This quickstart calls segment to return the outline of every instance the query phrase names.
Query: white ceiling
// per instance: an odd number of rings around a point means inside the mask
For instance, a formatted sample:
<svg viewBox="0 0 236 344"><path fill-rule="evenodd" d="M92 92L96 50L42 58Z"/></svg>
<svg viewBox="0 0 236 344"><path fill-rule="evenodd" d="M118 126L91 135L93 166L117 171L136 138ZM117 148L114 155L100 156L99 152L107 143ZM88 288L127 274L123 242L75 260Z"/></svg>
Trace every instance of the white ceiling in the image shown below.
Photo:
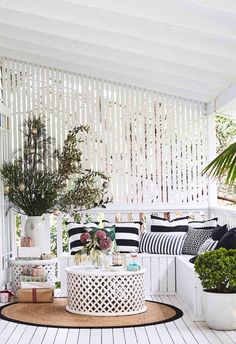
<svg viewBox="0 0 236 344"><path fill-rule="evenodd" d="M236 83L236 0L230 0L0 0L0 55L53 66L90 75L108 79L207 102L215 102L215 98L224 93Z"/></svg>

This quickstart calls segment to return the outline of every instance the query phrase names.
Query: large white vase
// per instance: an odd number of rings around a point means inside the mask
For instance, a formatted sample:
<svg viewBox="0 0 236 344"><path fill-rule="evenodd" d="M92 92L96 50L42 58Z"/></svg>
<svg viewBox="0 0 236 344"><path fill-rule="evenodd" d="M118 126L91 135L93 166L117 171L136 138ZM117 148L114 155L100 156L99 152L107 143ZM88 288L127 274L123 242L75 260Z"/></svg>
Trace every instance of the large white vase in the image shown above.
<svg viewBox="0 0 236 344"><path fill-rule="evenodd" d="M25 226L25 236L31 237L32 238L32 242L34 247L39 247L42 251L42 253L50 253L50 235L49 230L45 224L44 219L40 216L29 216L26 221Z"/></svg>
<svg viewBox="0 0 236 344"><path fill-rule="evenodd" d="M207 324L211 328L217 330L236 330L236 293L215 293L203 291L203 300L202 298L204 318Z"/></svg>

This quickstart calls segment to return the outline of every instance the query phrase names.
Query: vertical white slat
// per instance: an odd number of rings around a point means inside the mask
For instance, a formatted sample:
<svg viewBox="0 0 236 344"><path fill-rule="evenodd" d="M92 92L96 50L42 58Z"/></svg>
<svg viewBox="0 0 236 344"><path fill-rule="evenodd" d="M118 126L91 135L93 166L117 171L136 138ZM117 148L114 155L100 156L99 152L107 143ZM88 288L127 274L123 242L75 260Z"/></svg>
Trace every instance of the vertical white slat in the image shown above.
<svg viewBox="0 0 236 344"><path fill-rule="evenodd" d="M95 78L93 80L93 98L92 96L93 106L94 116L96 120L95 125L95 133L96 141L95 145L96 157L96 169L99 170L103 170L102 164L103 148L104 143L101 134L101 123L100 102L100 97L101 99L100 92L99 83L100 83L99 79Z"/></svg>
<svg viewBox="0 0 236 344"><path fill-rule="evenodd" d="M45 70L45 108L45 120L45 125L47 133L48 135L52 134L50 132L50 116L51 109L50 111L51 106L51 102L50 95L51 94L50 89L50 75L49 68L46 67ZM47 165L50 166L51 166L51 160L49 157L47 160Z"/></svg>
<svg viewBox="0 0 236 344"><path fill-rule="evenodd" d="M175 281L176 280L175 275L176 270L175 261L175 257L167 257L167 289L168 293L172 293L174 294L176 290Z"/></svg>
<svg viewBox="0 0 236 344"><path fill-rule="evenodd" d="M182 194L181 199L183 203L186 203L187 189L187 169L186 165L187 157L187 149L186 144L187 146L186 133L186 129L187 131L186 124L186 113L187 109L186 104L186 100L183 105L183 107L181 113L181 136L179 136L179 143L178 160L180 159L181 163L181 170L180 172L183 177L182 180ZM182 149L182 158L181 160L180 157L180 153Z"/></svg>
<svg viewBox="0 0 236 344"><path fill-rule="evenodd" d="M192 174L192 189L193 199L194 203L197 203L197 185L198 187L197 181L198 183L197 176L197 170L199 163L197 157L197 140L196 121L198 120L196 110L196 106L195 102L192 102L191 106L192 110L192 125L193 129L192 144L192 157L193 161Z"/></svg>
<svg viewBox="0 0 236 344"><path fill-rule="evenodd" d="M186 136L186 143L187 147L186 152L186 159L185 164L187 172L186 188L185 201L186 203L191 202L192 202L192 176L191 176L193 160L191 151L192 137L193 134L192 129L192 122L191 111L191 107L189 99L187 99L186 102L186 115L185 120L186 130L188 134Z"/></svg>
<svg viewBox="0 0 236 344"><path fill-rule="evenodd" d="M124 101L123 106L125 126L125 145L126 165L126 176L127 174L126 181L127 190L126 193L126 203L130 203L131 201L131 188L132 190L131 183L131 140L130 133L131 127L130 129L131 123L131 107L129 93L129 88L125 86L124 91Z"/></svg>
<svg viewBox="0 0 236 344"><path fill-rule="evenodd" d="M162 256L160 256L159 265L159 269L160 287L160 293L163 293L167 291L167 258Z"/></svg>
<svg viewBox="0 0 236 344"><path fill-rule="evenodd" d="M15 86L16 92L16 108L18 124L17 127L19 133L19 127L22 131L23 124L22 119L22 102L21 81L22 77L20 71L20 63L19 61L15 61L15 72L16 88ZM22 154L23 138L24 140L23 135L19 135L18 145L18 149L22 152L19 153Z"/></svg>
<svg viewBox="0 0 236 344"><path fill-rule="evenodd" d="M158 95L152 91L150 94L150 122L151 133L149 141L151 148L151 158L153 166L152 172L153 180L153 195L152 202L157 203L161 203L161 166L161 161L160 138L160 113L161 112L157 113L157 103L159 103Z"/></svg>
<svg viewBox="0 0 236 344"><path fill-rule="evenodd" d="M79 80L79 75L77 74L75 74L75 81L74 79L76 89L75 96L75 119L74 119L76 127L77 126L81 124L80 112L81 114L80 107L80 88L81 88Z"/></svg>
<svg viewBox="0 0 236 344"><path fill-rule="evenodd" d="M62 71L61 76L61 112L60 123L59 121L61 128L61 134L60 134L62 137L62 148L64 144L64 141L66 134L65 120L66 112L66 90L65 92L66 86L66 79L65 81L66 75L64 71Z"/></svg>
<svg viewBox="0 0 236 344"><path fill-rule="evenodd" d="M116 147L115 149L114 158L116 174L117 186L117 192L116 190L117 195L120 199L120 202L123 202L123 188L121 183L121 179L123 179L123 171L122 173L123 168L122 147L122 142L121 144L122 139L120 123L120 110L119 103L120 105L119 88L119 84L117 83L113 83L113 86L111 91L112 93L113 115L112 119L114 124L115 124L112 129L113 131L113 140L115 140L115 142L113 141Z"/></svg>
<svg viewBox="0 0 236 344"><path fill-rule="evenodd" d="M135 115L136 131L135 140L136 138L135 146L136 160L135 165L136 185L137 201L136 201L139 205L141 202L142 182L141 180L142 168L141 160L142 150L140 139L140 89L136 87L135 98Z"/></svg>
<svg viewBox="0 0 236 344"><path fill-rule="evenodd" d="M150 291L150 295L158 295L159 293L159 272L158 265L159 257L158 257L154 255L150 260L150 266L151 276L150 280L151 284Z"/></svg>
<svg viewBox="0 0 236 344"><path fill-rule="evenodd" d="M50 123L51 131L50 129L51 135L51 137L56 139L57 137L57 125L56 118L57 114L56 99L56 83L55 81L56 77L56 73L55 69L52 69L51 72L51 112ZM54 158L52 168L53 170L56 169L56 163ZM51 153L53 155L54 148L52 144Z"/></svg>
<svg viewBox="0 0 236 344"><path fill-rule="evenodd" d="M61 90L60 75L58 70L55 70L55 111L54 115L55 119L55 131L56 147L59 151L60 152L61 152L63 143L63 141L61 133Z"/></svg>
<svg viewBox="0 0 236 344"><path fill-rule="evenodd" d="M166 168L167 151L166 132L166 99L164 95L161 95L160 102L161 100L160 117L160 122L161 126L160 131L160 138L159 136L160 144L160 165L161 169L159 173L161 173L161 197L162 203L167 203L167 199L166 178L166 173L167 175Z"/></svg>
<svg viewBox="0 0 236 344"><path fill-rule="evenodd" d="M177 197L178 202L181 203L183 202L183 178L182 171L183 161L179 155L182 153L183 155L183 132L182 125L183 111L183 107L181 106L181 102L179 101L179 97L176 97L176 108L175 119L176 135L175 156L176 176L176 191L178 196Z"/></svg>
<svg viewBox="0 0 236 344"><path fill-rule="evenodd" d="M68 71L66 71L65 76L65 113L63 113L65 129L64 130L64 140L66 136L69 128L69 125L71 113L70 95L70 75Z"/></svg>
<svg viewBox="0 0 236 344"><path fill-rule="evenodd" d="M131 199L131 203L137 203L136 187L137 179L135 174L136 170L135 171L136 161L135 141L136 133L135 114L134 101L135 103L135 88L132 87L130 90L131 91L130 102L130 108L131 124L130 122L131 131L130 135L131 135L130 139L131 143L131 158L130 156L131 164L130 163L131 171L131 181L130 179L131 185L131 192L132 196Z"/></svg>
<svg viewBox="0 0 236 344"><path fill-rule="evenodd" d="M40 115L42 114L41 105L40 97L41 89L40 71L40 66L38 65L36 65L35 72L36 91L36 97L35 95L36 101L36 109L35 113L38 115Z"/></svg>
<svg viewBox="0 0 236 344"><path fill-rule="evenodd" d="M144 283L145 295L150 295L151 293L151 260L150 256L143 256L142 261L141 263L143 267L146 271L145 272L144 279Z"/></svg>
<svg viewBox="0 0 236 344"><path fill-rule="evenodd" d="M197 199L195 200L199 203L201 203L205 200L203 200L202 189L202 182L203 178L201 178L201 172L203 168L202 166L201 151L202 147L201 136L200 122L201 114L201 104L198 102L197 101L195 105L196 117L196 130L197 142L196 147L197 163L198 161L196 168L196 181L197 185L195 186L196 188L196 193Z"/></svg>
<svg viewBox="0 0 236 344"><path fill-rule="evenodd" d="M172 202L176 204L178 202L179 202L178 192L175 192L178 190L177 185L177 181L178 169L177 167L178 163L176 159L176 151L177 153L176 145L176 139L177 135L176 126L176 118L177 108L176 97L172 97L172 106L173 104L172 116L171 120L172 126L172 140L171 145L172 157L171 162L172 160L172 195L171 193Z"/></svg>
<svg viewBox="0 0 236 344"><path fill-rule="evenodd" d="M202 151L202 156L201 154L203 167L207 166L207 162L213 158L216 146L215 145L215 139L216 141L215 132L215 119L213 114L210 116L206 116L206 104L202 104L201 108L201 114L200 118L201 128ZM203 190L202 190L205 201L205 203L207 198L209 203L210 204L215 203L217 196L217 192L216 187L214 187L211 183L211 189L208 190L208 180L206 176L202 176L201 181L202 179Z"/></svg>

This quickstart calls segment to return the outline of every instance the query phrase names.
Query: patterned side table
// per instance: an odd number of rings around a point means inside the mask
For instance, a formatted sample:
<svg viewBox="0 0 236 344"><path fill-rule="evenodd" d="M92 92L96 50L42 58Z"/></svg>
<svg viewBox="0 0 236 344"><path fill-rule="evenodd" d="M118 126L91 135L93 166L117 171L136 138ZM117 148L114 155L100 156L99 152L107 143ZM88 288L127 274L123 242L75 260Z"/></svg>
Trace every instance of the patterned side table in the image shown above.
<svg viewBox="0 0 236 344"><path fill-rule="evenodd" d="M67 276L68 301L67 310L72 313L87 315L107 316L128 315L141 313L146 311L144 288L144 269L137 271L130 271L122 270L114 272L113 271L93 270L84 270L77 266L74 267L66 268Z"/></svg>
<svg viewBox="0 0 236 344"><path fill-rule="evenodd" d="M49 281L53 285L54 285L56 280L56 270L57 258L52 258L54 259L44 260L20 260L10 259L11 275L12 288L13 292L17 292L17 291L20 287L20 276L22 273L24 265L25 266L32 266L36 265L44 268L46 273L48 283Z"/></svg>

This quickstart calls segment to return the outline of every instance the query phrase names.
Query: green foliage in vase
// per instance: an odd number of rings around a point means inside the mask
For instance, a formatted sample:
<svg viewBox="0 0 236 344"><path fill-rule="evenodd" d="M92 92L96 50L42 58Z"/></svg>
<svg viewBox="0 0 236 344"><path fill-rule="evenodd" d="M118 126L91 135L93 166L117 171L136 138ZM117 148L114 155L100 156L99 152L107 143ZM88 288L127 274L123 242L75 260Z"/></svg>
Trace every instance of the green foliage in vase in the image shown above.
<svg viewBox="0 0 236 344"><path fill-rule="evenodd" d="M105 198L109 178L102 172L84 168L82 162L82 152L78 145L83 141L81 136L77 137L83 133L88 134L89 127L84 125L78 126L69 132L64 142L64 145L61 151L55 149L55 140L46 134L45 120L41 117L33 117L25 121L23 130L24 138L23 146L21 150L15 154L13 161L8 162L4 162L1 171L1 177L4 182L4 189L9 201L9 208L12 208L18 212L32 216L38 216L47 212L51 212L57 208L63 211L70 212L73 216L78 210L91 208L97 206L102 206L110 200Z"/></svg>
<svg viewBox="0 0 236 344"><path fill-rule="evenodd" d="M194 267L202 283L203 288L207 289L209 291L221 293L231 293L236 292L236 250L234 249L226 250L225 248L221 248L216 250L206 252L202 254L196 259Z"/></svg>

